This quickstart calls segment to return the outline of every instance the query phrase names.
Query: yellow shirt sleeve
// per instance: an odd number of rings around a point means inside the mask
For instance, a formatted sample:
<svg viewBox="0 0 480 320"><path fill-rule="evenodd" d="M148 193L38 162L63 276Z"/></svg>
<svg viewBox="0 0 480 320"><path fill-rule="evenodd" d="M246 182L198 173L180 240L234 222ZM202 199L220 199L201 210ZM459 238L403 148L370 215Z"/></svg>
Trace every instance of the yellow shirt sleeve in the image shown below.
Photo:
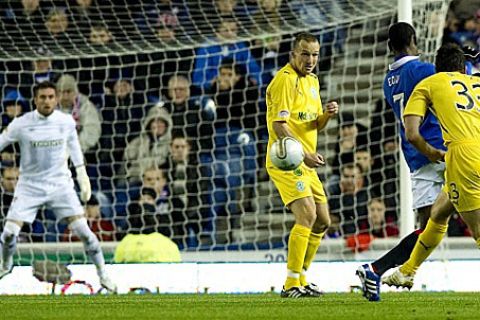
<svg viewBox="0 0 480 320"><path fill-rule="evenodd" d="M289 76L286 74L276 79L273 85L270 89L271 113L272 117L272 121L286 121L289 119L294 100L295 92L295 87L294 78Z"/></svg>
<svg viewBox="0 0 480 320"><path fill-rule="evenodd" d="M414 115L424 117L431 102L430 86L428 81L421 81L415 88L412 94L408 100L407 104L404 111L403 116L404 117L408 115Z"/></svg>

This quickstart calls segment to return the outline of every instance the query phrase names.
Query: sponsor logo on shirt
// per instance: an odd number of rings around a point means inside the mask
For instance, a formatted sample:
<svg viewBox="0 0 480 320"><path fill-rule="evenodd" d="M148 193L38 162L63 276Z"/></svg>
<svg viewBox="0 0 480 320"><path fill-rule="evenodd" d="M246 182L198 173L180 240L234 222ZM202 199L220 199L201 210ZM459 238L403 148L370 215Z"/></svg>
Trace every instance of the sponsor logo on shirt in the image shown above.
<svg viewBox="0 0 480 320"><path fill-rule="evenodd" d="M62 145L64 143L63 139L57 139L55 140L47 140L35 141L31 141L30 143L32 147L37 148L54 147Z"/></svg>
<svg viewBox="0 0 480 320"><path fill-rule="evenodd" d="M311 121L316 119L317 117L317 113L311 112L299 112L298 115L298 120L303 121Z"/></svg>

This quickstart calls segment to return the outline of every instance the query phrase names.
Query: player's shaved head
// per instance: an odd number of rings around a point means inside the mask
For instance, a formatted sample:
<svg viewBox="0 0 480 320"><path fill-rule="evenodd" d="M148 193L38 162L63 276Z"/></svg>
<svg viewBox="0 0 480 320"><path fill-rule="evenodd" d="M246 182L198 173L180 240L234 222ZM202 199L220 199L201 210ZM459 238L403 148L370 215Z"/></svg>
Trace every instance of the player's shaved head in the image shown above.
<svg viewBox="0 0 480 320"><path fill-rule="evenodd" d="M453 72L460 71L464 72L465 68L465 57L462 49L456 44L452 43L448 43L439 48L436 55L435 62L436 72Z"/></svg>
<svg viewBox="0 0 480 320"><path fill-rule="evenodd" d="M416 41L415 30L411 25L405 22L399 22L391 25L388 32L388 45L390 50L394 51L398 53L401 52L406 52L407 48L412 44L412 38L413 40L413 44L416 45Z"/></svg>
<svg viewBox="0 0 480 320"><path fill-rule="evenodd" d="M293 44L293 50L297 49L302 41L305 41L310 43L314 42L318 42L318 40L316 36L310 33L302 32L303 33L299 33L295 38Z"/></svg>

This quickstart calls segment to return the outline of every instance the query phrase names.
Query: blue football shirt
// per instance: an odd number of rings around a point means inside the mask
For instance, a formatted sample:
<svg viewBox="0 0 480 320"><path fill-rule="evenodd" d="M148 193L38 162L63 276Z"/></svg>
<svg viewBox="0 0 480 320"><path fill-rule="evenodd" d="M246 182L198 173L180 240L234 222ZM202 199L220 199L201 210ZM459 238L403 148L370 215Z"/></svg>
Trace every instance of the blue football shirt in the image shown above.
<svg viewBox="0 0 480 320"><path fill-rule="evenodd" d="M429 159L422 154L411 144L407 140L405 134L405 129L402 121L403 111L411 94L417 83L425 78L435 74L435 68L433 64L420 61L418 56L410 56L406 55L397 57L394 63L389 66L389 70L385 78L383 86L384 94L388 104L392 107L396 117L399 121L399 125L402 149L407 163L411 172L415 171L427 164L430 163ZM429 144L436 148L445 150L440 126L434 115L429 110L420 128L420 133Z"/></svg>

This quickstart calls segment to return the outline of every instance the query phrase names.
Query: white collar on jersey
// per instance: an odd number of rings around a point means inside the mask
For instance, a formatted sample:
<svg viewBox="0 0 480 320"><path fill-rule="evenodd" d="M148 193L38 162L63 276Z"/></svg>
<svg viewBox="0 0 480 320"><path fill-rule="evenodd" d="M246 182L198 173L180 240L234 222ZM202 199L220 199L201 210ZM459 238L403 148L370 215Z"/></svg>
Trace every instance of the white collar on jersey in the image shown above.
<svg viewBox="0 0 480 320"><path fill-rule="evenodd" d="M408 62L415 60L417 60L421 57L417 56L405 56L403 57L389 65L389 70L391 71L396 69L402 66Z"/></svg>
<svg viewBox="0 0 480 320"><path fill-rule="evenodd" d="M39 113L37 109L34 110L36 111L34 111L37 118L38 119L44 120L48 119L48 116L45 116ZM51 115L50 113L49 117Z"/></svg>

